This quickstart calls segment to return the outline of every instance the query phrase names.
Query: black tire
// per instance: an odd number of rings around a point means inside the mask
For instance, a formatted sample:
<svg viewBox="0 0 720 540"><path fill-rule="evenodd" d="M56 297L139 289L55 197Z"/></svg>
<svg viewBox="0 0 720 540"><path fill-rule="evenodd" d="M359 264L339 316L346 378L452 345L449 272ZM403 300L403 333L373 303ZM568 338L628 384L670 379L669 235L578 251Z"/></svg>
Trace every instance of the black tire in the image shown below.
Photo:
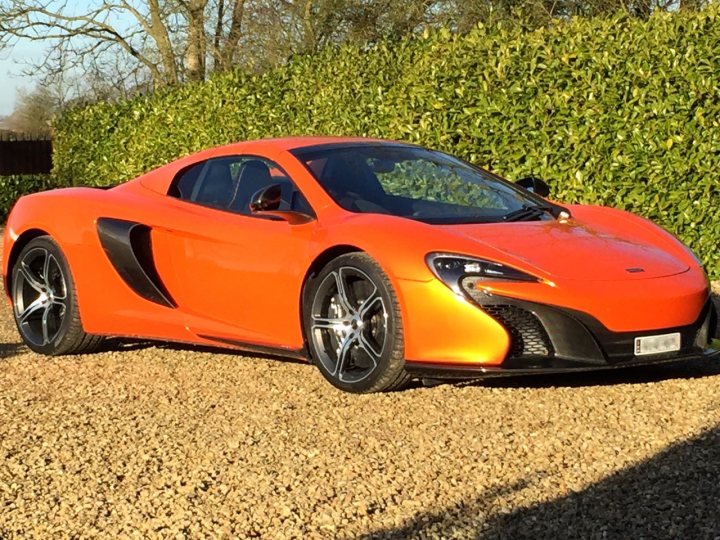
<svg viewBox="0 0 720 540"><path fill-rule="evenodd" d="M382 268L365 253L350 253L332 260L319 272L308 280L304 289L302 317L310 355L325 378L338 389L355 393L366 393L395 390L404 386L411 379L405 370L403 326L399 304L391 283Z"/></svg>
<svg viewBox="0 0 720 540"><path fill-rule="evenodd" d="M60 247L48 236L41 236L32 240L22 249L11 270L11 294L15 322L21 336L29 348L36 352L46 355L58 355L86 353L95 350L102 341L102 337L90 335L84 332L80 318L74 282L66 259Z"/></svg>

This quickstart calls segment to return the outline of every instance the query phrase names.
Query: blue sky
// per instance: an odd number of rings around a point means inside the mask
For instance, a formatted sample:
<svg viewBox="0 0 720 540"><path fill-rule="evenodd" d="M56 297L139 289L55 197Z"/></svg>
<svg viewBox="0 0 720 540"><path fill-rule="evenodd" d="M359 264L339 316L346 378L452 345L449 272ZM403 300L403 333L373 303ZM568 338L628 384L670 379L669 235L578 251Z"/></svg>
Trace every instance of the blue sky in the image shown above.
<svg viewBox="0 0 720 540"><path fill-rule="evenodd" d="M24 88L31 91L35 84L33 77L21 74L26 67L22 62L43 61L46 44L39 42L21 41L13 47L0 50L0 116L10 115L14 108L18 89Z"/></svg>
<svg viewBox="0 0 720 540"><path fill-rule="evenodd" d="M32 90L36 83L34 77L22 74L23 70L27 68L27 62L38 63L44 61L46 49L53 44L41 41L20 40L12 47L0 49L0 116L5 116L11 113L15 105L17 90L22 89ZM70 3L63 0L50 0L44 3L50 9L58 9L64 5L63 12L69 14L75 14L86 13L88 9L97 4L97 0L74 0ZM116 24L121 29L135 23L134 19L126 13L111 15L110 22ZM130 2L139 6L143 2Z"/></svg>

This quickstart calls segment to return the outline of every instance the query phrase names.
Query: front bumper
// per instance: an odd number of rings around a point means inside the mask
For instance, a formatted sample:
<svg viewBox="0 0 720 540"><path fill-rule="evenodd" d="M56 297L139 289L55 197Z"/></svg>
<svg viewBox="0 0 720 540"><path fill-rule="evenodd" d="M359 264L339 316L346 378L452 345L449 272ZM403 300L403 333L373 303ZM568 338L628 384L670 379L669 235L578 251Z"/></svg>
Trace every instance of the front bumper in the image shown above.
<svg viewBox="0 0 720 540"><path fill-rule="evenodd" d="M511 341L510 348L504 361L498 365L455 365L421 362L407 362L406 369L415 376L431 378L453 378L457 379L481 377L590 371L657 364L695 359L720 357L720 352L708 347L716 332L717 315L712 302L709 298L694 323L684 326L633 332L616 332L608 329L597 319L586 313L565 308L499 296L476 296L473 300L479 308L493 317L506 329ZM675 352L653 355L635 356L633 351L635 337L679 332L681 336L681 349Z"/></svg>

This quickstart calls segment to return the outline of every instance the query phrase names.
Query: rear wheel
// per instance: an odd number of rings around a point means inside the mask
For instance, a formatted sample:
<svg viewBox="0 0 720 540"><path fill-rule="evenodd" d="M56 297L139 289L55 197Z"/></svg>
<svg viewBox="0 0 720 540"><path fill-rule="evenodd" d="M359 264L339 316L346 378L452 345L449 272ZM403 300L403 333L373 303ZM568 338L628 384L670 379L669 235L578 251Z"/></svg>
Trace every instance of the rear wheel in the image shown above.
<svg viewBox="0 0 720 540"><path fill-rule="evenodd" d="M85 333L80 320L74 284L67 261L58 245L48 235L32 239L22 250L13 266L11 292L15 322L23 340L33 351L47 355L75 354L89 352L98 346L103 338Z"/></svg>
<svg viewBox="0 0 720 540"><path fill-rule="evenodd" d="M304 296L303 311L304 326L309 348L314 361L327 380L336 387L345 391L361 393L383 391L400 388L410 379L405 371L403 333L399 305L390 281L376 262L364 253L352 253L335 258L307 283Z"/></svg>

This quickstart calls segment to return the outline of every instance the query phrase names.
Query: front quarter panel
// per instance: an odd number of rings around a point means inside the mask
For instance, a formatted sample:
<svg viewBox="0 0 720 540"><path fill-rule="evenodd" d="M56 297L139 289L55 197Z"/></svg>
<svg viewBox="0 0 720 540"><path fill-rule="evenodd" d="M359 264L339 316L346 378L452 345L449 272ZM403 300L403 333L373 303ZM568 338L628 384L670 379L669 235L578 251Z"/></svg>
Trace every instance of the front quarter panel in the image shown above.
<svg viewBox="0 0 720 540"><path fill-rule="evenodd" d="M465 254L469 249L468 242L423 223L384 215L353 214L328 222L323 222L317 233L315 253L336 245L351 245L371 256L384 270L392 283L400 303L405 339L405 356L408 361L418 361L442 364L471 364L479 367L496 365L502 362L510 346L510 339L506 330L494 319L463 298L457 295L435 277L427 266L425 256L432 251L454 251Z"/></svg>

